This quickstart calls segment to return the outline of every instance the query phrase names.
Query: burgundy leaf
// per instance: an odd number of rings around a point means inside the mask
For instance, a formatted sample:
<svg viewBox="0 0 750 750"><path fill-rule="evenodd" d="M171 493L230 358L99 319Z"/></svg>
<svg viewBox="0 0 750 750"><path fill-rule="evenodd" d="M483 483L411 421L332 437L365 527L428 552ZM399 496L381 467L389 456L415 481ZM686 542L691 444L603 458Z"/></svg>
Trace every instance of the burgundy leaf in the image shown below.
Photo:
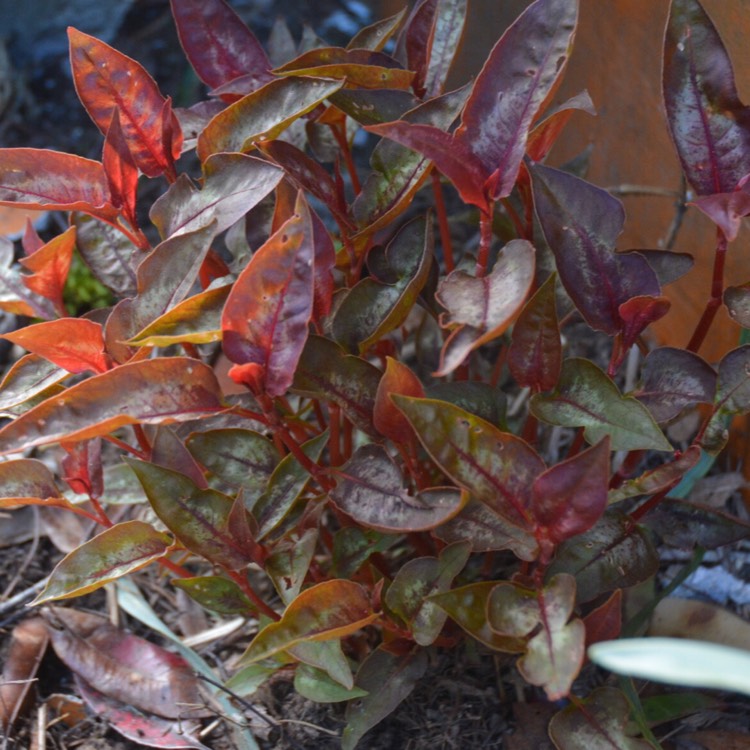
<svg viewBox="0 0 750 750"><path fill-rule="evenodd" d="M732 65L725 47L715 27L698 0L673 0L667 25L664 47L663 90L669 128L687 178L700 196L732 192L743 177L750 173L750 109L741 103L737 93Z"/></svg>
<svg viewBox="0 0 750 750"><path fill-rule="evenodd" d="M211 88L216 88L241 76L252 74L256 81L255 89L273 78L269 71L271 65L265 52L254 35L237 14L224 0L171 0L172 12L182 47L199 78Z"/></svg>
<svg viewBox="0 0 750 750"><path fill-rule="evenodd" d="M120 122L119 108L115 107L109 127L107 131L104 146L102 160L109 186L113 205L121 210L125 218L134 229L137 225L136 212L136 192L138 176L138 169L127 145Z"/></svg>

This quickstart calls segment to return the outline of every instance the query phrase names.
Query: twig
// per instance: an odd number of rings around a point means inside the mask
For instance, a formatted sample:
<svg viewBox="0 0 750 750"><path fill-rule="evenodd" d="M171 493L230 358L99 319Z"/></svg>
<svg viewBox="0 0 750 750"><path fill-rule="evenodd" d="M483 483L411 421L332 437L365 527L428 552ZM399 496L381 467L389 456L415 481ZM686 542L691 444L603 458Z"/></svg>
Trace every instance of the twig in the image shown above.
<svg viewBox="0 0 750 750"><path fill-rule="evenodd" d="M46 586L48 578L39 581L28 588L18 593L5 601L0 603L0 616L13 610L27 600L32 598L42 590Z"/></svg>

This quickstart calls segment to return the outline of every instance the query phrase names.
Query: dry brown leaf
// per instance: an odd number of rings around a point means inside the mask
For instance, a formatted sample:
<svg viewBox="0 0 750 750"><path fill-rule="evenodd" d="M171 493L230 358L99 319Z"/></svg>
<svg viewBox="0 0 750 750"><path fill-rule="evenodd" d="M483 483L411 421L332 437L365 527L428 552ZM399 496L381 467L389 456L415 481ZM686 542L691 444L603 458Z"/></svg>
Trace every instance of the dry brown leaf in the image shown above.
<svg viewBox="0 0 750 750"><path fill-rule="evenodd" d="M13 629L9 650L3 670L0 686L0 725L5 729L12 725L24 709L29 697L29 692L42 658L46 650L49 640L45 622L39 616L22 621Z"/></svg>
<svg viewBox="0 0 750 750"><path fill-rule="evenodd" d="M103 617L70 608L50 607L44 610L53 647L58 656L70 669L98 691L127 705L170 719L210 716L212 712L206 709L198 687L198 682L187 663L180 656L113 626Z"/></svg>
<svg viewBox="0 0 750 750"><path fill-rule="evenodd" d="M654 636L673 637L695 639L750 650L750 624L728 611L716 605L700 601L674 598L666 598L659 603L654 612L648 634Z"/></svg>

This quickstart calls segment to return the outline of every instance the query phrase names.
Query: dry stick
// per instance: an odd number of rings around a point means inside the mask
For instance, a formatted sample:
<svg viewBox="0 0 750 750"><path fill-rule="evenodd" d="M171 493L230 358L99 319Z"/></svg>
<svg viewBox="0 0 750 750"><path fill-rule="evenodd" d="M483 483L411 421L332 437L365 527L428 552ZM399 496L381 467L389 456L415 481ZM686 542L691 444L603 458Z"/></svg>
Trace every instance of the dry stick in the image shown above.
<svg viewBox="0 0 750 750"><path fill-rule="evenodd" d="M722 303L724 287L724 271L727 248L727 239L722 230L717 227L717 243L715 252L711 292L711 296L700 320L687 346L687 350L696 353L704 341L716 314Z"/></svg>

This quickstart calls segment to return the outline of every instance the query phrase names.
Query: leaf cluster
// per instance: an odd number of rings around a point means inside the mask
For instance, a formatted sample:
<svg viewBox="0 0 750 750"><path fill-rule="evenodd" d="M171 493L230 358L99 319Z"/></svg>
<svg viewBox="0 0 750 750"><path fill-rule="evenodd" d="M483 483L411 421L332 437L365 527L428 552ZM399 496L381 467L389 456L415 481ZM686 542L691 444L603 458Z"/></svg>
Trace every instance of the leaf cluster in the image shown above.
<svg viewBox="0 0 750 750"><path fill-rule="evenodd" d="M76 28L69 31L72 73L79 99L104 136L101 161L48 150L0 149L0 204L68 213L70 227L46 243L29 227L19 262L10 243L1 244L0 308L35 321L4 336L27 351L0 382L0 453L0 507L39 504L93 519L102 531L63 558L35 603L75 598L155 563L174 574L173 584L217 616L241 616L259 623L228 686L242 693L278 670L294 671L297 690L319 701L348 701L342 747L351 748L407 695L426 668L426 650L475 640L491 651L517 654L520 675L553 701L572 695L590 643L617 638L623 623L623 591L654 576L659 561L648 519L656 507L669 510L668 494L702 458L724 447L728 418L750 411L750 346L735 348L713 367L697 354L722 301L746 325L748 285L724 288L723 257L750 205L750 119L735 90L729 57L698 0L673 0L664 47L664 98L670 130L698 208L717 222L716 267L707 309L686 349L659 348L644 356L637 383L624 383L624 362L650 325L670 312L662 288L689 269L690 258L670 251L617 251L625 216L620 200L571 172L546 165L547 154L570 118L594 114L586 91L564 102L555 98L578 27L578 0L535 0L498 40L476 80L453 92L444 88L466 15L465 0L431 0L361 30L344 49L280 34L267 52L224 0L171 0L183 51L210 94L188 109L177 109L140 64ZM553 718L551 738L560 749L573 748L579 730L618 747L649 746L626 734L627 696L605 687ZM81 317L70 314L63 294L75 249L114 302ZM568 355L565 328L575 323L610 340L608 365ZM694 405L704 404L701 426L685 445L674 445L664 427ZM686 544L726 543L726 516L684 506L712 531ZM167 187L149 206L139 197L145 180L163 180ZM454 243L460 221L477 229L477 246ZM113 509L145 504L156 514L149 522ZM59 444L57 471L32 454ZM568 436L563 449L551 447L554 434Z"/></svg>

